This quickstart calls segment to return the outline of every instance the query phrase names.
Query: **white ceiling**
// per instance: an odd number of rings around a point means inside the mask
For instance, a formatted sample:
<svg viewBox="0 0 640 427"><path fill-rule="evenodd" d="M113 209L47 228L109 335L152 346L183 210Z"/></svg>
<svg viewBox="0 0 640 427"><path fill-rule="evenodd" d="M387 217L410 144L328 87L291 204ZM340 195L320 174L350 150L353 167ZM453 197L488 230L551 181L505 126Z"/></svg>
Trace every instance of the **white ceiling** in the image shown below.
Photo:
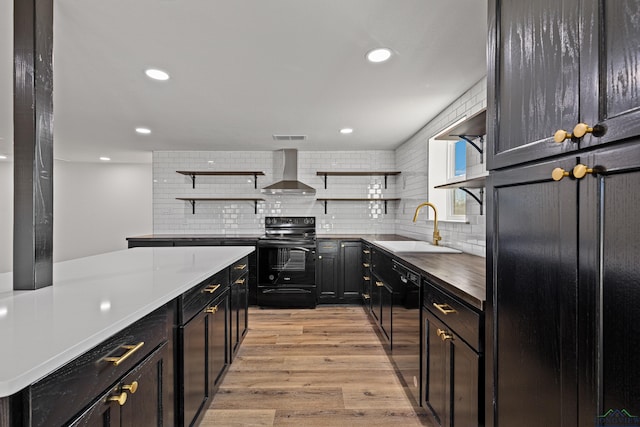
<svg viewBox="0 0 640 427"><path fill-rule="evenodd" d="M54 0L54 150L56 159L95 162L100 155L119 162L148 162L152 150L268 150L293 147L302 150L363 150L396 148L486 74L486 0ZM0 0L0 154L12 154L12 0ZM395 55L386 63L370 64L363 57L368 50L382 46L391 48ZM151 66L169 71L171 79L165 82L152 81L143 74ZM273 141L272 134L305 134L309 140L301 142ZM135 126L148 126L153 132L145 136L134 133ZM353 127L353 135L340 135L339 128Z"/></svg>

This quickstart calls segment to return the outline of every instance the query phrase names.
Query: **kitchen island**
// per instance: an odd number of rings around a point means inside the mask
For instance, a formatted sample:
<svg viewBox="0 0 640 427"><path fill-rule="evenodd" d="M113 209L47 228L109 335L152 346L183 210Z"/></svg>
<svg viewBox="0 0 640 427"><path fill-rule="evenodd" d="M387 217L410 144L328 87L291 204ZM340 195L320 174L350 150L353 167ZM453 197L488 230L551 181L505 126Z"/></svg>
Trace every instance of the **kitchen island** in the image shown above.
<svg viewBox="0 0 640 427"><path fill-rule="evenodd" d="M108 253L54 264L53 275L53 286L33 291L12 291L12 273L0 275L0 376L0 425L21 425L9 417L9 407L15 408L16 400L25 405L24 390L39 382L46 382L47 377L74 360L78 360L106 341L126 330L133 337L136 324L143 335L153 329L166 341L169 349L173 347L173 323L178 311L171 304L183 295L254 251L253 246L221 247L139 248ZM161 311L160 321L145 326L144 322ZM124 354L132 354L134 350L125 346L119 346L127 350ZM150 351L154 336L145 348ZM165 420L165 425L172 425L174 420ZM123 406L125 398L121 398L119 404Z"/></svg>

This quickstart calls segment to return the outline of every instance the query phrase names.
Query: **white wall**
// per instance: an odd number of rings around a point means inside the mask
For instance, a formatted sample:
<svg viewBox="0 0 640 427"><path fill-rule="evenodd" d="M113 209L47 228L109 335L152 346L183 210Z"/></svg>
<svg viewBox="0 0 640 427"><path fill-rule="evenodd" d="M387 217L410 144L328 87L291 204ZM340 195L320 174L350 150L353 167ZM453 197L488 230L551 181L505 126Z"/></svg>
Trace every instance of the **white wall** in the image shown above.
<svg viewBox="0 0 640 427"><path fill-rule="evenodd" d="M399 194L402 199L401 207L396 218L396 234L428 240L433 234L433 222L420 220L413 224L412 219L416 206L420 203L428 200L428 140L453 123L465 116L469 117L486 107L486 78L483 78L426 125L414 136L396 150L396 166L402 173L402 179L406 181L399 189ZM442 237L441 244L457 248L471 254L485 256L486 248L486 215L480 215L479 203L467 196L467 224L439 222L439 227ZM467 150L467 176L477 175L483 170L479 153L468 145Z"/></svg>
<svg viewBox="0 0 640 427"><path fill-rule="evenodd" d="M152 232L152 164L112 164L80 163L58 161L54 162L54 215L53 258L55 262L127 248L126 237L134 235L148 234ZM0 161L0 272L12 271L13 190L13 163Z"/></svg>

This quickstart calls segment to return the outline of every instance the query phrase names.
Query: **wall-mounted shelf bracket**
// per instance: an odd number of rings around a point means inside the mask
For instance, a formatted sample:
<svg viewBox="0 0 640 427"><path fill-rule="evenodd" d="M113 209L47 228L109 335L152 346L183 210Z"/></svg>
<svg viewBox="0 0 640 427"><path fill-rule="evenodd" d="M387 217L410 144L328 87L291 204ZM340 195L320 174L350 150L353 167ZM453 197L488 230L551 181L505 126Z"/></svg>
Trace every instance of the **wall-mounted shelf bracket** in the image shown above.
<svg viewBox="0 0 640 427"><path fill-rule="evenodd" d="M480 153L480 163L483 163L483 147L484 137L481 135L456 135L459 137L463 139ZM478 138L479 136L479 145L474 142L472 138Z"/></svg>
<svg viewBox="0 0 640 427"><path fill-rule="evenodd" d="M463 191L467 194L471 196L480 206L480 215L483 215L483 209L484 189L480 187L479 193L479 197L477 196L468 189L463 187L458 188Z"/></svg>

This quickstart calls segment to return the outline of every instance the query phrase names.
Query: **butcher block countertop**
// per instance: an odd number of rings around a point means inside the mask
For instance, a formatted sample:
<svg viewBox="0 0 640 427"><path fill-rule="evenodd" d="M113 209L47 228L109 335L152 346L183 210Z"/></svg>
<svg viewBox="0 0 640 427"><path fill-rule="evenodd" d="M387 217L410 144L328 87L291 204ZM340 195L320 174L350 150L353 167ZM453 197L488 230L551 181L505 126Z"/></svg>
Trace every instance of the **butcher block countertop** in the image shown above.
<svg viewBox="0 0 640 427"><path fill-rule="evenodd" d="M172 300L253 251L253 246L229 246L225 247L156 247L127 249L53 264L53 285L41 289L28 291L14 291L12 273L0 273L0 386L0 398L11 395L44 377L123 329Z"/></svg>

